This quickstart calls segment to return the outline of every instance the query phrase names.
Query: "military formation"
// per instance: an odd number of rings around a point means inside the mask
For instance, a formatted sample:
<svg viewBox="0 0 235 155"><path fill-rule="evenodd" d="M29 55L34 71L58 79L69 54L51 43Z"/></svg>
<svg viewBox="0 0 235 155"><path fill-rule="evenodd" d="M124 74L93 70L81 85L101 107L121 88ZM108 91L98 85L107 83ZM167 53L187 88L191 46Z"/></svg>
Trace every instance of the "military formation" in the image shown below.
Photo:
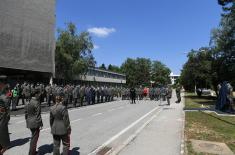
<svg viewBox="0 0 235 155"><path fill-rule="evenodd" d="M147 88L138 87L140 88L134 88L132 87L131 89L125 88L121 89L121 92L122 100L131 100L131 103L137 103L134 101L138 100L142 100L148 98L151 100L160 101L167 101L168 105L170 105L170 100L172 97L172 88L169 84L168 86L155 87ZM181 98L180 93L181 87L177 87L176 89L176 93L177 99L176 103L180 103L181 102Z"/></svg>
<svg viewBox="0 0 235 155"><path fill-rule="evenodd" d="M65 94L63 103L66 107L70 104L71 104L75 107L79 106L92 105L92 104L108 102L113 101L114 97L118 97L121 93L121 89L116 87L104 86L98 87L100 86L84 85L71 85L73 84L61 85L52 84L45 85L41 83L34 84L30 84L30 83L25 82L22 84L16 84L15 86L10 92L11 95L9 101L8 101L12 111L16 111L18 106L20 105L20 100L23 106L24 105L29 102L31 97L30 95L33 89L34 90L37 86L37 90L38 88L40 92L39 102L41 103L46 102L49 107L55 104L56 94L56 93L58 89L62 89L64 94Z"/></svg>
<svg viewBox="0 0 235 155"><path fill-rule="evenodd" d="M141 88L143 87L135 88L121 88L104 86L102 87L97 87L90 85L71 85L73 84L61 85L52 84L45 85L38 83L34 85L29 83L24 82L23 84L16 84L12 90L8 84L3 85L0 83L0 134L0 155L2 155L10 147L10 140L8 128L8 124L10 119L10 110L16 111L21 99L22 106L24 104L25 114L26 126L31 132L31 136L30 145L28 153L30 155L34 155L38 154L37 149L37 143L40 135L40 131L43 127L43 123L41 115L41 108L42 104L47 104L50 108L50 117L49 121L54 144L53 151L53 155L60 155L60 145L62 142L63 148L63 155L67 155L69 153L71 128L68 110L68 105L72 105L73 107L97 104L98 103L103 103L113 101L115 97L120 97L124 100L131 100L131 103L135 104L136 100L142 100L148 97L152 100L167 100L167 102L170 106L170 99L172 96L172 88L168 86L156 88Z"/></svg>

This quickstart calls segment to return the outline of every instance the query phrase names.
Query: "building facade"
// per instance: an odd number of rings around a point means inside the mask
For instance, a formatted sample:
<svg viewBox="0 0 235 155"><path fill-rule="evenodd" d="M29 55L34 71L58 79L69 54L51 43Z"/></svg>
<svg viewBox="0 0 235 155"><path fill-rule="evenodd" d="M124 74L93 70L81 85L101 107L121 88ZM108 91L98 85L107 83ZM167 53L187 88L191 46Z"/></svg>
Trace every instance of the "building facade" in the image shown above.
<svg viewBox="0 0 235 155"><path fill-rule="evenodd" d="M173 86L176 82L176 80L178 80L180 76L181 75L179 75L172 73L170 75L171 83Z"/></svg>
<svg viewBox="0 0 235 155"><path fill-rule="evenodd" d="M44 76L48 78L55 73L55 62L54 58L55 44L55 0L1 0L0 3L0 69L0 73L8 76L15 77L13 76L20 77L39 75Z"/></svg>
<svg viewBox="0 0 235 155"><path fill-rule="evenodd" d="M118 86L125 85L126 83L126 75L109 71L96 68L91 67L87 70L89 71L83 76L78 78L82 81L82 82L94 84L99 85L109 85Z"/></svg>

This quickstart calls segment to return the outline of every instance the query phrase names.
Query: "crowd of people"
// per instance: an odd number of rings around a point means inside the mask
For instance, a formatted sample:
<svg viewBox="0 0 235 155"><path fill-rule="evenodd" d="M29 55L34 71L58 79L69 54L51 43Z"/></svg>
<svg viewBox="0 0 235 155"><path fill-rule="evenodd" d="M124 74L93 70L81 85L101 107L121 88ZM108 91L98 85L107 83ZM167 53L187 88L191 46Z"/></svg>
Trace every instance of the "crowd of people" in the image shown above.
<svg viewBox="0 0 235 155"><path fill-rule="evenodd" d="M172 96L172 88L169 86L158 88L141 88L143 87L135 88L123 88L103 86L101 87L89 85L74 85L70 84L64 85L49 84L45 86L42 83L32 84L25 82L22 84L16 84L12 90L9 84L0 85L0 136L1 134L0 143L0 155L4 153L10 145L10 140L8 128L8 123L10 119L10 112L11 110L15 111L20 103L24 105L25 113L26 126L31 132L31 138L29 150L29 155L36 155L37 144L40 132L40 130L43 126L43 122L41 116L41 109L42 103L47 104L50 108L50 120L51 131L53 138L53 155L60 155L60 144L62 141L63 147L63 154L66 155L69 153L71 128L67 105L72 104L74 107L114 101L114 97L119 97L123 100L131 100L131 103L135 103L135 99L141 100L144 98L148 97L152 100L167 100L167 103L170 104L170 99ZM181 102L179 97L177 102Z"/></svg>

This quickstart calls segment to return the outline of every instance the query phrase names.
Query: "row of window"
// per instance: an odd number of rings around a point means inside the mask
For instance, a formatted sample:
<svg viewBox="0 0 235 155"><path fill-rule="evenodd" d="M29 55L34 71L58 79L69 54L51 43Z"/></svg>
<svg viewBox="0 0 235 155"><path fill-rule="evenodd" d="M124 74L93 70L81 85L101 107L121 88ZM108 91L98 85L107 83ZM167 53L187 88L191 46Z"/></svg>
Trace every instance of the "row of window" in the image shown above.
<svg viewBox="0 0 235 155"><path fill-rule="evenodd" d="M123 75L113 73L105 72L104 72L97 70L89 69L87 73L88 76L92 76L101 77L109 78L118 79L124 80L127 78Z"/></svg>

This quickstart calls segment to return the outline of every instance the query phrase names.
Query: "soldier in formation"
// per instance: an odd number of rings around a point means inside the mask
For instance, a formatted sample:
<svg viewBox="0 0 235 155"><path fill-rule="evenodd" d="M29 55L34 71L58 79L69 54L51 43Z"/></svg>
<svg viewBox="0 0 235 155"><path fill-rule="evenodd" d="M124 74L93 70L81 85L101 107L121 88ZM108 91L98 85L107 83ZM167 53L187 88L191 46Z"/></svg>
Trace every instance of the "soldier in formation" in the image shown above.
<svg viewBox="0 0 235 155"><path fill-rule="evenodd" d="M7 94L9 91L9 87L7 86L0 90L0 136L0 155L3 155L6 150L7 150L10 145L10 140L8 128L8 123L10 119L9 107L8 103L10 98L7 95Z"/></svg>
<svg viewBox="0 0 235 155"><path fill-rule="evenodd" d="M56 94L56 104L50 108L50 120L51 132L53 136L53 141L54 145L53 150L53 155L60 155L60 146L62 140L63 148L63 155L68 155L69 153L70 143L70 139L71 129L69 116L67 108L63 105L64 95L65 95L62 88L58 88Z"/></svg>
<svg viewBox="0 0 235 155"><path fill-rule="evenodd" d="M32 97L29 103L25 107L25 116L27 128L30 129L31 133L31 138L29 150L29 155L36 155L37 153L36 151L38 139L39 137L40 130L43 126L41 115L40 97L41 95L40 88L39 86L32 90L31 97L32 95Z"/></svg>

